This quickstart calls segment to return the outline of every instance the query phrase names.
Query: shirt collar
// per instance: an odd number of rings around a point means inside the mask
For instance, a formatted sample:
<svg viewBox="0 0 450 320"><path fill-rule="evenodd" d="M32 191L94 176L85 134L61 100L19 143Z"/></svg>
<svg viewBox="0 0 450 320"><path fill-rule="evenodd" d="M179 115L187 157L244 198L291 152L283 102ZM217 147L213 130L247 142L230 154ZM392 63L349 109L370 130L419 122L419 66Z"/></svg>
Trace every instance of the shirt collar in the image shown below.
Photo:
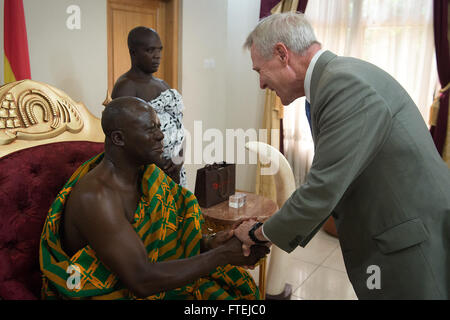
<svg viewBox="0 0 450 320"><path fill-rule="evenodd" d="M320 56L324 51L323 48L316 52L316 53L311 60L311 61L307 69L307 70L304 83L305 96L307 101L310 102L310 88L312 75L314 67L317 61Z"/></svg>

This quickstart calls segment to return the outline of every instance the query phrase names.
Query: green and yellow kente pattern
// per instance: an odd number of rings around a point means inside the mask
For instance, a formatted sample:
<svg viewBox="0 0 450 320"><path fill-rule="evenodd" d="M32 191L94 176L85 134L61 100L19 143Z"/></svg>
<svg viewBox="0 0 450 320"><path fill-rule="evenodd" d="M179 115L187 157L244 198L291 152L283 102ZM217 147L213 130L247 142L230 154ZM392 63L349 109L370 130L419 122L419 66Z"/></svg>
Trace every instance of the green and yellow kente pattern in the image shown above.
<svg viewBox="0 0 450 320"><path fill-rule="evenodd" d="M102 153L83 164L72 176L60 192L49 210L41 236L40 255L40 265L43 276L42 298L47 299L135 299L135 297L107 267L98 259L95 251L88 245L70 257L62 250L60 236L61 220L66 200L77 181L97 165L104 158ZM191 257L200 254L201 229L203 218L197 200L191 192L175 183L155 165L143 167L141 185L142 195L134 216L133 227L142 240L146 248L149 260L153 263ZM162 292L146 298L151 300L172 299L198 300L219 299L260 299L259 291L250 275L240 267L227 265L216 269L206 277L201 278L189 285L173 290ZM70 285L74 267L79 273L78 286Z"/></svg>

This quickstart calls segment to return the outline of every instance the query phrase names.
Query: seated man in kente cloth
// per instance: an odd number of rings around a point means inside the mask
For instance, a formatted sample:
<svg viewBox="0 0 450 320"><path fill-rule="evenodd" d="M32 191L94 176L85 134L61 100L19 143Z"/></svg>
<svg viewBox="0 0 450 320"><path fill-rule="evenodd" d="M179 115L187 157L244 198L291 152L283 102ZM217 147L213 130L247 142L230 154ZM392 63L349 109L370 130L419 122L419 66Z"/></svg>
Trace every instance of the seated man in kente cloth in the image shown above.
<svg viewBox="0 0 450 320"><path fill-rule="evenodd" d="M242 254L242 243L229 232L219 232L214 238L202 237L201 228L203 218L197 200L191 192L177 184L157 166L161 160L163 135L155 111L143 100L133 97L121 97L110 102L102 113L102 127L105 134L105 152L85 162L72 176L60 192L50 209L41 235L40 256L40 265L43 276L42 299L134 299L138 298L155 299L259 299L259 291L250 275L237 265L253 265L269 252L266 246L254 246L249 257Z"/></svg>

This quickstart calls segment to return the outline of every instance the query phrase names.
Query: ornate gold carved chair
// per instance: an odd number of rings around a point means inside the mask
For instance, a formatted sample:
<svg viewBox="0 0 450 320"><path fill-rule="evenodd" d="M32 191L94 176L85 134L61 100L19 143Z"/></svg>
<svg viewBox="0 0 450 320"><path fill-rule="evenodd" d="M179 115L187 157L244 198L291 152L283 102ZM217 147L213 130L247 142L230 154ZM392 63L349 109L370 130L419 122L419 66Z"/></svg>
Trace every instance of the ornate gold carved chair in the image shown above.
<svg viewBox="0 0 450 320"><path fill-rule="evenodd" d="M58 192L78 166L93 156L103 151L104 136L101 127L100 120L91 114L84 104L75 102L63 92L47 84L29 80L24 80L0 86L0 269L0 299L36 299L40 298L41 277L39 267L39 243L41 231L48 209Z"/></svg>

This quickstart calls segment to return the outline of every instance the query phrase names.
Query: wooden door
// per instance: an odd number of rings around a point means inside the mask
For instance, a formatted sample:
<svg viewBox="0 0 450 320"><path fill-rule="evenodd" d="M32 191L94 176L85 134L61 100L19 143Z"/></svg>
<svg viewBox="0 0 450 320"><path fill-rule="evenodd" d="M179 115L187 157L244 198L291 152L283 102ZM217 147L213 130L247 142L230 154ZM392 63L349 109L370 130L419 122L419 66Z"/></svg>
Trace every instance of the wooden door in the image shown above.
<svg viewBox="0 0 450 320"><path fill-rule="evenodd" d="M144 26L155 29L160 36L163 46L161 62L159 69L155 76L164 80L173 88L178 89L178 24L179 0L107 0L108 52L108 87L109 93L111 93L115 82L119 76L129 70L131 63L127 43L127 37L130 30L138 26Z"/></svg>

